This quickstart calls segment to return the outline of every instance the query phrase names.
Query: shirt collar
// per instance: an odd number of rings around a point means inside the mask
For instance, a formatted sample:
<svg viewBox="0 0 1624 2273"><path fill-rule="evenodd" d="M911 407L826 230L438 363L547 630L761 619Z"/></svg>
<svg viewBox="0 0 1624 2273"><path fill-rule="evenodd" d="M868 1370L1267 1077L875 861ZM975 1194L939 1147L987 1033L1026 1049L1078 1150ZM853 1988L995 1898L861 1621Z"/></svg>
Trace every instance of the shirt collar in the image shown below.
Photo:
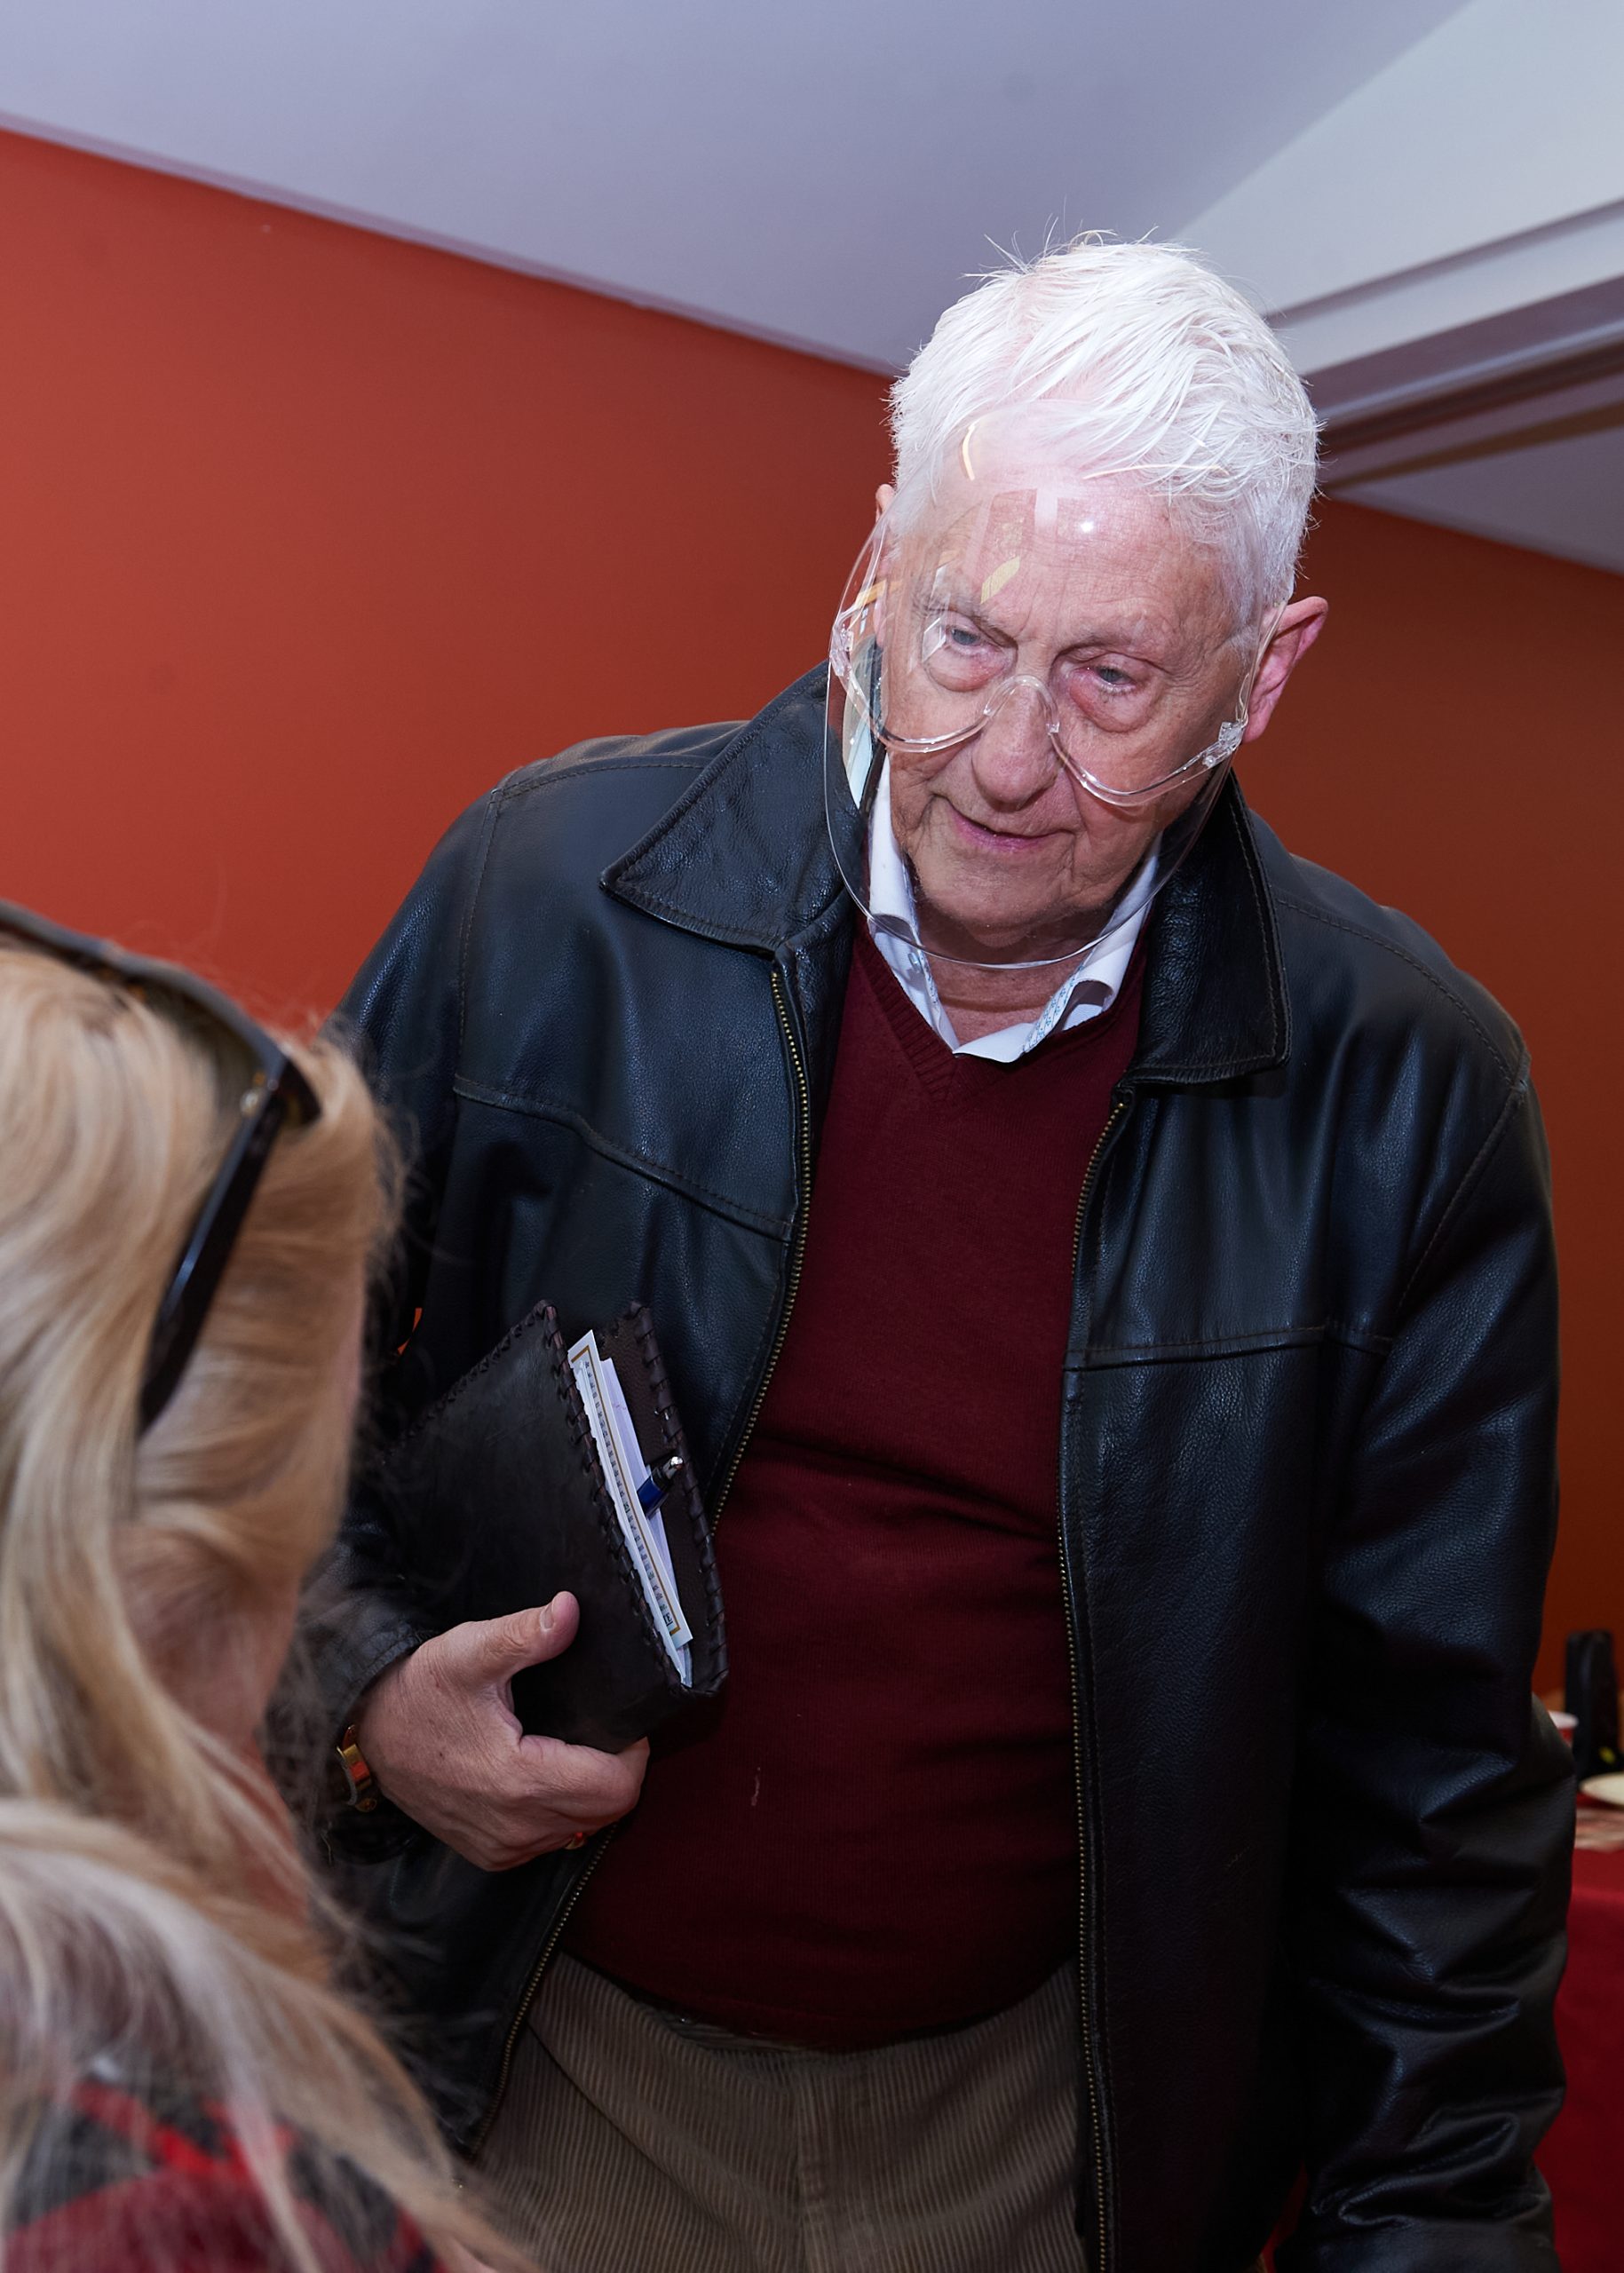
<svg viewBox="0 0 1624 2273"><path fill-rule="evenodd" d="M1105 1012L1114 1002L1129 967L1157 880L1160 840L1153 845L1117 910L1113 923L1058 986L1037 1018L962 1043L939 996L927 958L914 943L915 902L910 877L894 836L891 814L889 758L882 772L869 828L869 932L906 994L931 1026L955 1054L1010 1064L1033 1050L1054 1031L1069 1029Z"/></svg>

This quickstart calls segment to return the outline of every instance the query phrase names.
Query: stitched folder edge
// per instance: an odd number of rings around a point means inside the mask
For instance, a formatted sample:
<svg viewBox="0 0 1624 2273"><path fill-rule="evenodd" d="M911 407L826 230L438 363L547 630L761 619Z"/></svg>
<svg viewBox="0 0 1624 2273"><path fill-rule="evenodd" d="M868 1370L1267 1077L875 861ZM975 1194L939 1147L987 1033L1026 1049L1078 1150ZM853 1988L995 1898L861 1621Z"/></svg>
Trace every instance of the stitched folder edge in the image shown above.
<svg viewBox="0 0 1624 2273"><path fill-rule="evenodd" d="M628 1327L638 1350L667 1450L683 1456L682 1490L691 1537L705 1594L707 1648L712 1661L710 1675L701 1690L698 1684L684 1695L708 1696L715 1693L726 1679L727 1658L725 1620L708 1516L698 1489L693 1461L688 1447L647 1306L637 1302L630 1305L615 1323Z"/></svg>

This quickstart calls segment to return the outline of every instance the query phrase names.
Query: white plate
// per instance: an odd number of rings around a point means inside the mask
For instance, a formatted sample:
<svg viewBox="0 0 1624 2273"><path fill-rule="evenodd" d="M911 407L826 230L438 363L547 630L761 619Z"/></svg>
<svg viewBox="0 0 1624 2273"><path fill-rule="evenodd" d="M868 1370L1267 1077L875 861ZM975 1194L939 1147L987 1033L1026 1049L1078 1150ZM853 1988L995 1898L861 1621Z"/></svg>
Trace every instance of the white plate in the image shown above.
<svg viewBox="0 0 1624 2273"><path fill-rule="evenodd" d="M1583 1780L1579 1789L1588 1797L1611 1806L1624 1808L1624 1772L1614 1772L1592 1777Z"/></svg>

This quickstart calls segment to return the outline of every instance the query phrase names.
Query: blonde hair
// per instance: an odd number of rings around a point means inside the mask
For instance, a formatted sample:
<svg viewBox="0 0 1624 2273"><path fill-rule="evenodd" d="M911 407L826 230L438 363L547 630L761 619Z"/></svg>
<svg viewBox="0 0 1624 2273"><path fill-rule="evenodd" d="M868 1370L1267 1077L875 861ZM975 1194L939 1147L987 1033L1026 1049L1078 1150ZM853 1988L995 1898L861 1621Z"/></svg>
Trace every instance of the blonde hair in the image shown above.
<svg viewBox="0 0 1624 2273"><path fill-rule="evenodd" d="M1222 554L1242 619L1258 617L1289 599L1314 486L1319 427L1304 386L1271 328L1243 297L1187 249L1172 244L1112 242L1089 232L1069 245L991 273L947 310L891 393L896 480L905 518L971 420L1039 402L1066 408L1057 433L1084 471L1125 471L1168 499Z"/></svg>
<svg viewBox="0 0 1624 2273"><path fill-rule="evenodd" d="M368 2180L394 2198L440 2249L522 2264L457 2198L453 2169L423 2104L368 2021L335 1992L322 1901L257 1758L210 1727L208 1700L265 1641L267 1607L287 1596L334 1531L346 1477L356 1329L367 1271L392 1223L394 1168L363 1081L337 1049L319 1042L297 1052L323 1107L317 1121L278 1136L191 1362L172 1402L146 1435L137 1436L138 1394L152 1322L182 1239L227 1147L240 1087L196 1038L123 991L29 950L0 949L0 2234L37 2120L92 2070L134 2089L174 2083L226 2110L287 2265L306 2273L321 2269L291 2189L276 2126L293 2126L338 2198Z"/></svg>

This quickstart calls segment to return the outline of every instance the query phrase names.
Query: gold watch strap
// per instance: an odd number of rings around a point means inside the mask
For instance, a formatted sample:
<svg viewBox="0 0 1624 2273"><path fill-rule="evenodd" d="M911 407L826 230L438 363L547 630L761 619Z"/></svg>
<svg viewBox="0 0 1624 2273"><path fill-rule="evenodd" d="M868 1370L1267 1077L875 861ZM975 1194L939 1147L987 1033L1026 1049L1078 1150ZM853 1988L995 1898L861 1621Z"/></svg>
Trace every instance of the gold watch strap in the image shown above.
<svg viewBox="0 0 1624 2273"><path fill-rule="evenodd" d="M349 1792L348 1804L360 1812L374 1812L379 1801L376 1780L359 1747L357 1726L353 1723L346 1728L337 1746L337 1758Z"/></svg>

